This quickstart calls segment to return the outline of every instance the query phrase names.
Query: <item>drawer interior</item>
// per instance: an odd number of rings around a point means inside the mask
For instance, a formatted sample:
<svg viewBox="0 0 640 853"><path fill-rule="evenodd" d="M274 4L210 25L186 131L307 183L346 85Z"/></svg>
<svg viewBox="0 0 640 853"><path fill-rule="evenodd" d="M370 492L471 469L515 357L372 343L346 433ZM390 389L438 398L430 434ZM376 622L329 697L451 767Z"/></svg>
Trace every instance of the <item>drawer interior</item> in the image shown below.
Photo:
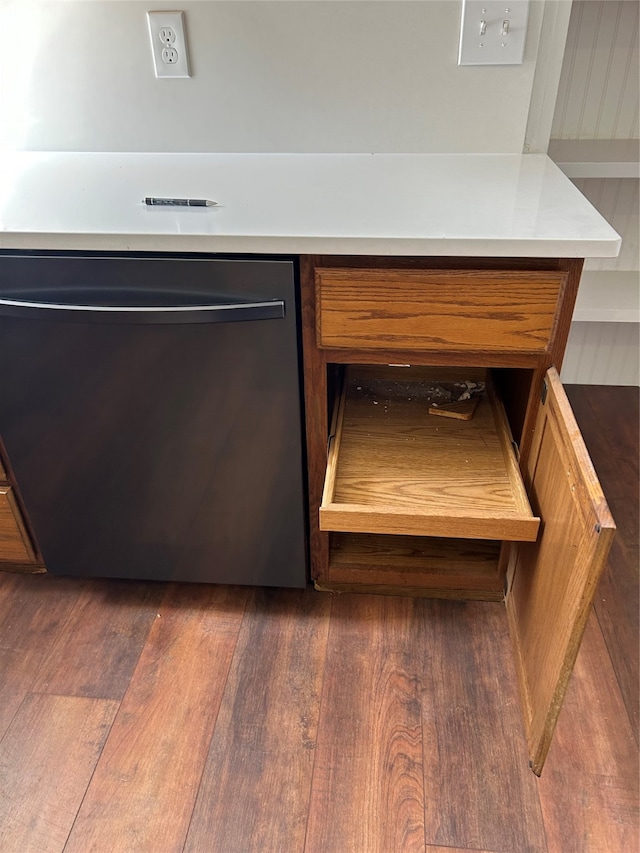
<svg viewBox="0 0 640 853"><path fill-rule="evenodd" d="M445 368L350 365L346 368L332 427L324 492L320 512L320 528L325 531L488 540L536 541L540 520L533 515L520 475L505 412L488 371L476 368ZM465 382L484 383L485 388L470 421L430 414L435 389Z"/></svg>

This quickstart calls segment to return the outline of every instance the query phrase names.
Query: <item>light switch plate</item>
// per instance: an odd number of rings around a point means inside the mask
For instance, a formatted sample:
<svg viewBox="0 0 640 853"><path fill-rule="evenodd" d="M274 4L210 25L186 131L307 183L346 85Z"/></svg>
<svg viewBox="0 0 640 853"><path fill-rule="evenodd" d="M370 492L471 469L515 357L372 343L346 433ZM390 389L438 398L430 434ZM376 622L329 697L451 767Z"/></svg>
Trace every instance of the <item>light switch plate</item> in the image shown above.
<svg viewBox="0 0 640 853"><path fill-rule="evenodd" d="M523 62L529 12L529 0L463 0L458 65L500 65L519 64Z"/></svg>
<svg viewBox="0 0 640 853"><path fill-rule="evenodd" d="M156 77L169 77L180 78L191 77L184 28L184 14L180 11L149 11L147 15L155 72Z"/></svg>

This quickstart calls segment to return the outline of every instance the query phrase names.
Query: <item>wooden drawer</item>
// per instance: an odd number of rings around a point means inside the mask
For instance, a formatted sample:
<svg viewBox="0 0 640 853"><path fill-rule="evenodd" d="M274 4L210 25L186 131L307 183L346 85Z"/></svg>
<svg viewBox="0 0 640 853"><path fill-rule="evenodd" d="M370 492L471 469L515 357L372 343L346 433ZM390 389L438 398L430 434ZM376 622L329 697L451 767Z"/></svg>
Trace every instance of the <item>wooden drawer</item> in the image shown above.
<svg viewBox="0 0 640 853"><path fill-rule="evenodd" d="M334 420L320 518L320 530L345 532L454 537L466 539L536 541L540 519L533 515L519 470L504 409L483 369L451 369L349 366ZM460 379L487 379L487 389L470 421L431 416L424 389L434 381L445 382Z"/></svg>
<svg viewBox="0 0 640 853"><path fill-rule="evenodd" d="M500 567L501 543L487 540L357 533L330 533L328 574L326 588L346 591L403 594L428 597L501 601L504 597L504 577ZM323 584L318 582L317 587L323 589Z"/></svg>
<svg viewBox="0 0 640 853"><path fill-rule="evenodd" d="M317 342L319 348L353 348L374 351L401 351L515 352L538 353L546 351L553 333L557 303L568 273L557 271L514 271L319 268L315 270Z"/></svg>
<svg viewBox="0 0 640 853"><path fill-rule="evenodd" d="M35 563L35 555L27 534L24 523L10 486L0 486L0 561L5 561L11 563Z"/></svg>

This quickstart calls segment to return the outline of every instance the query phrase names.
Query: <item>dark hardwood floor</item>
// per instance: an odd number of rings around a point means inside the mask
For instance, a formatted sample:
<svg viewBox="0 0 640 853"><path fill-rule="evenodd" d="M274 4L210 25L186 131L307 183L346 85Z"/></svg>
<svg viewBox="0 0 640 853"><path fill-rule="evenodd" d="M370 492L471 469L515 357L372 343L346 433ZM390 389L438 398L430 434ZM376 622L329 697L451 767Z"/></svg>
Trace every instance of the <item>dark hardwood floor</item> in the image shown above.
<svg viewBox="0 0 640 853"><path fill-rule="evenodd" d="M44 575L0 574L0 853L360 853L484 851L488 853L624 853L638 849L638 389L573 387L567 389L618 526L618 535L600 587L542 778L529 771L514 666L503 605L266 589L63 579Z"/></svg>

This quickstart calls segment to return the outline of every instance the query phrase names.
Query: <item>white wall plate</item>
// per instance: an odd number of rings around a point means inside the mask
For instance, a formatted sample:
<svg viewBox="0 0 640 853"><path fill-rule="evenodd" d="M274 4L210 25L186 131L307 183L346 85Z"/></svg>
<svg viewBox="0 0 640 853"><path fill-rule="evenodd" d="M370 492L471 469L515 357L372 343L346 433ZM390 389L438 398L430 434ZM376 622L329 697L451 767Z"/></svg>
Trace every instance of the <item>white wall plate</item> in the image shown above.
<svg viewBox="0 0 640 853"><path fill-rule="evenodd" d="M156 77L176 77L181 78L190 77L189 64L184 29L184 14L180 11L149 11L147 15Z"/></svg>
<svg viewBox="0 0 640 853"><path fill-rule="evenodd" d="M474 0L463 0L458 65L499 65L522 64L526 39L529 10L529 0Z"/></svg>

